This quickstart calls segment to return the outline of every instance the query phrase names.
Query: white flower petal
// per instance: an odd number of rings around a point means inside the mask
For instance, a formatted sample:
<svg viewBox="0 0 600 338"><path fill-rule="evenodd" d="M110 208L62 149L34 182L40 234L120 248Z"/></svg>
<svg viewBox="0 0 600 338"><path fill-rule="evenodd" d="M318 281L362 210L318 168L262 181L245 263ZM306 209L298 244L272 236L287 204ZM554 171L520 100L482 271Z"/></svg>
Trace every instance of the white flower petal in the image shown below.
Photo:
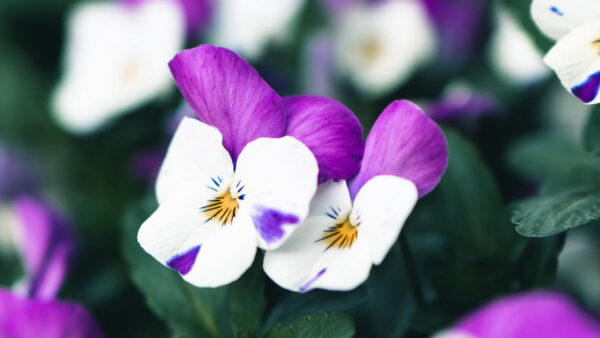
<svg viewBox="0 0 600 338"><path fill-rule="evenodd" d="M202 240L195 262L190 272L182 276L186 281L199 287L217 287L236 281L252 264L256 251L256 232L247 209L242 206L231 224L221 225L213 223L211 233ZM190 238L185 246L194 247L194 239ZM198 235L194 233L194 238Z"/></svg>
<svg viewBox="0 0 600 338"><path fill-rule="evenodd" d="M346 181L344 180L337 181L330 180L319 185L317 193L314 197L311 202L309 214L311 216L332 216L336 217L342 213L347 212L352 209L352 203Z"/></svg>
<svg viewBox="0 0 600 338"><path fill-rule="evenodd" d="M416 187L411 181L395 176L380 175L369 180L360 190L355 199L352 214L359 222L359 239L365 239L368 245L373 263L380 264L392 246L396 241L401 229L417 201L418 195Z"/></svg>
<svg viewBox="0 0 600 338"><path fill-rule="evenodd" d="M305 218L308 213L310 202L316 191L318 168L315 157L303 143L291 137L275 138L260 138L251 142L242 150L237 160L234 182L240 182L240 193L244 195L244 199L239 203L247 205L259 235L259 247L266 249L273 249L280 245Z"/></svg>
<svg viewBox="0 0 600 338"><path fill-rule="evenodd" d="M579 26L574 29L558 41L554 47L550 50L543 61L554 70L564 86L582 101L591 104L600 102L598 91L600 84L600 20L595 20Z"/></svg>
<svg viewBox="0 0 600 338"><path fill-rule="evenodd" d="M340 249L334 247L327 249L328 244L318 240L325 236L324 231L336 224L335 220L325 216L310 216L306 220L281 247L275 250L266 252L263 265L266 274L276 283L282 287L292 291L304 292L317 288L332 290L351 290L358 286L367 279L372 265L370 254L365 241L358 237L350 248Z"/></svg>
<svg viewBox="0 0 600 338"><path fill-rule="evenodd" d="M167 63L183 46L184 38L184 19L177 3L173 1L151 0L133 8L121 3L86 3L76 6L69 18L67 42L65 50L65 72L54 94L52 105L55 118L62 127L74 133L85 133L94 131L111 119L149 101L171 87L172 82Z"/></svg>
<svg viewBox="0 0 600 338"><path fill-rule="evenodd" d="M159 204L163 203L172 195L176 195L179 191L187 189L191 186L200 189L218 191L220 184L229 182L233 176L233 164L229 154L222 144L222 137L217 129L195 119L185 117L180 124L172 140L158 175L156 186L156 193Z"/></svg>
<svg viewBox="0 0 600 338"><path fill-rule="evenodd" d="M375 95L381 95L386 93L405 82L419 66L427 62L433 55L436 45L435 30L425 10L420 2L413 0L393 0L374 4L360 4L351 7L342 14L336 28L336 57L340 72L348 76L358 88L368 94Z"/></svg>
<svg viewBox="0 0 600 338"><path fill-rule="evenodd" d="M266 47L272 42L284 42L288 36L293 20L304 4L306 0L254 0L250 1L244 0L219 0L216 14L215 27L211 39L214 44L231 49L250 59L256 59L261 57Z"/></svg>
<svg viewBox="0 0 600 338"><path fill-rule="evenodd" d="M596 0L533 0L531 7L531 14L535 22L542 32L553 39L557 40L564 36L571 30L577 26L592 20L600 19L600 3Z"/></svg>

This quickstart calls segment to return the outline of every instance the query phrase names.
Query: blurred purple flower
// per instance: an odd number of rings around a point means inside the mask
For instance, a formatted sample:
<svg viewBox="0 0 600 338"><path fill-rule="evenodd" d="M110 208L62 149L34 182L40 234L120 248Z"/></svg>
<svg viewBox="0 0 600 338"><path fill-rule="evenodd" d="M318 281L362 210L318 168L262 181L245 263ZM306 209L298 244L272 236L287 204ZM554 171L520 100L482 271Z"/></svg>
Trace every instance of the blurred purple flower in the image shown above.
<svg viewBox="0 0 600 338"><path fill-rule="evenodd" d="M468 87L462 86L452 86L442 97L440 100L432 104L425 109L429 116L435 120L440 121L470 119L474 119L479 117L496 113L500 111L500 106L497 100L489 94L483 92L475 91Z"/></svg>
<svg viewBox="0 0 600 338"><path fill-rule="evenodd" d="M64 218L47 204L28 196L22 196L15 201L15 211L18 223L21 242L19 246L22 252L26 275L24 281L25 294L15 291L0 290L0 337L18 338L33 337L57 338L62 337L82 338L102 336L98 327L84 308L78 305L53 300L62 284L74 251L73 237Z"/></svg>
<svg viewBox="0 0 600 338"><path fill-rule="evenodd" d="M164 0L167 1L174 1L179 5L185 17L187 33L190 35L194 35L206 28L211 23L215 5L214 0ZM121 2L130 6L136 6L146 1L155 1L153 0L118 0Z"/></svg>
<svg viewBox="0 0 600 338"><path fill-rule="evenodd" d="M33 337L56 338L91 338L102 337L100 330L84 308L76 304L47 300L23 298L5 290L0 290L0 337L11 338L29 338Z"/></svg>
<svg viewBox="0 0 600 338"><path fill-rule="evenodd" d="M435 338L466 337L489 338L562 338L568 337L587 338L600 338L600 322L596 319L580 310L572 301L563 295L552 292L531 292L506 297L495 301L477 310L461 320L452 328L435 336Z"/></svg>
<svg viewBox="0 0 600 338"><path fill-rule="evenodd" d="M448 60L453 63L461 64L468 61L484 43L488 19L487 15L490 2L479 0L420 0L425 6L437 29L438 34L440 38L440 55L437 60Z"/></svg>
<svg viewBox="0 0 600 338"><path fill-rule="evenodd" d="M154 149L137 154L131 159L130 164L130 169L133 177L142 181L151 181L155 180L158 174L161 164L165 157L166 149Z"/></svg>
<svg viewBox="0 0 600 338"><path fill-rule="evenodd" d="M306 44L306 48L304 52L303 75L304 75L303 82L304 91L310 94L328 96L333 96L335 86L333 82L334 74L334 54L332 37L325 33L314 35Z"/></svg>

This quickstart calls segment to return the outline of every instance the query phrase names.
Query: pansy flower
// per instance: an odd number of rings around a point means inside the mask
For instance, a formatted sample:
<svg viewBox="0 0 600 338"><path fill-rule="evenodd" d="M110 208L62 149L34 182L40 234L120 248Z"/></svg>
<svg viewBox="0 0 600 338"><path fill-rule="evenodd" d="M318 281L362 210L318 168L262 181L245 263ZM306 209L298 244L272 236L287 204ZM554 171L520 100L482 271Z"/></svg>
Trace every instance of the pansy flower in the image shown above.
<svg viewBox="0 0 600 338"><path fill-rule="evenodd" d="M145 250L161 263L179 272L185 280L199 287L215 287L237 280L252 263L257 247L269 250L280 246L302 222L307 215L310 201L316 191L318 170L317 161L307 146L291 136L284 136L286 125L286 113L282 100L247 62L229 50L208 45L201 46L178 53L169 65L179 89L200 120L185 117L176 131L158 176L156 190L159 207L141 227L138 234L138 241Z"/></svg>
<svg viewBox="0 0 600 338"><path fill-rule="evenodd" d="M55 119L60 126L73 133L83 134L92 132L102 127L113 119L155 99L173 86L166 62L183 47L185 32L183 15L180 6L173 0L148 0L135 6L117 2L79 4L71 12L67 28L68 32L64 58L64 73L53 96L52 106Z"/></svg>
<svg viewBox="0 0 600 338"><path fill-rule="evenodd" d="M375 96L387 94L408 80L419 67L429 61L435 51L436 43L435 29L422 3L416 0L387 0L373 3L365 2L357 2L349 6L339 13L335 25L335 58L341 74L349 79L358 89L367 94Z"/></svg>
<svg viewBox="0 0 600 338"><path fill-rule="evenodd" d="M557 41L553 48L545 55L544 62L555 71L562 84L584 103L593 104L600 102L598 91L600 84L600 2L593 0L533 0L531 7L531 14L537 25L544 34Z"/></svg>
<svg viewBox="0 0 600 338"><path fill-rule="evenodd" d="M546 291L540 291L513 295L502 298L485 305L462 319L451 328L433 336L433 338L528 338L533 337L556 338L570 337L585 338L596 338L600 336L600 322L584 312L574 303L565 296L558 293Z"/></svg>
<svg viewBox="0 0 600 338"><path fill-rule="evenodd" d="M408 101L395 101L386 108L377 120L367 138L364 156L358 174L349 180L329 181L321 184L311 204L310 213L303 225L278 249L266 253L263 267L268 276L279 285L289 290L303 292L316 288L335 290L350 290L362 283L368 276L372 265L381 263L397 238L404 223L418 199L433 189L439 181L447 163L447 146L441 129L415 105Z"/></svg>
<svg viewBox="0 0 600 338"><path fill-rule="evenodd" d="M11 209L13 212L3 211L0 215L0 234L12 234L12 240L18 250L22 255L25 268L25 277L17 283L12 291L0 289L0 337L37 337L41 336L50 338L69 337L102 337L101 333L93 319L83 307L74 303L59 301L54 299L65 277L74 249L73 238L63 217L47 204L28 196L24 196L17 199Z"/></svg>

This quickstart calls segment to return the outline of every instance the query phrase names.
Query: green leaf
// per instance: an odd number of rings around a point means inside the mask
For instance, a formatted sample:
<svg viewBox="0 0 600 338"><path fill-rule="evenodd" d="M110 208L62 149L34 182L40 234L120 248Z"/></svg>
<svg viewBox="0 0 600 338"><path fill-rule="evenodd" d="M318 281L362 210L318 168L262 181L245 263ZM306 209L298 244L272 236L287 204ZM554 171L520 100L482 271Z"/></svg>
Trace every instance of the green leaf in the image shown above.
<svg viewBox="0 0 600 338"><path fill-rule="evenodd" d="M158 317L164 320L175 334L196 337L222 337L223 333L218 324L218 313L225 309L226 303L226 288L198 288L184 281L178 273L163 266L141 248L136 240L139 227L155 208L155 203L143 203L128 212L125 218L125 226L122 246L125 257L129 265L132 279L139 290L145 298L147 304Z"/></svg>
<svg viewBox="0 0 600 338"><path fill-rule="evenodd" d="M318 290L314 290L304 294L294 293L290 293L272 309L263 327L267 329L276 324L283 325L287 325L293 322L297 318L311 314L319 311L332 312L341 312L351 309L364 302L368 297L368 293L367 288L363 285L352 291L348 292L341 292Z"/></svg>
<svg viewBox="0 0 600 338"><path fill-rule="evenodd" d="M318 312L318 313L297 319L294 323L286 327L282 327L278 325L269 330L264 338L340 338L353 337L355 330L352 319L347 315L340 313L332 313Z"/></svg>
<svg viewBox="0 0 600 338"><path fill-rule="evenodd" d="M542 237L554 235L575 227L582 226L600 218L600 169L595 167L580 167L573 170L567 177L550 181L542 187L538 196L530 199L515 203L513 213L512 222L517 225L516 229L521 235L529 237Z"/></svg>
<svg viewBox="0 0 600 338"><path fill-rule="evenodd" d="M584 144L587 150L596 156L600 156L600 109L596 107L591 113L585 126L584 133Z"/></svg>
<svg viewBox="0 0 600 338"><path fill-rule="evenodd" d="M508 149L508 161L511 168L523 176L535 180L545 180L563 177L576 167L581 166L590 166L599 165L598 160L585 151L580 145L559 135L547 134L539 134L519 140Z"/></svg>
<svg viewBox="0 0 600 338"><path fill-rule="evenodd" d="M265 287L264 274L262 268L262 259L257 257L252 268L247 271L241 278L230 286L230 300L231 324L233 329L234 337L238 338L255 337L257 336L265 306L265 300L264 291Z"/></svg>

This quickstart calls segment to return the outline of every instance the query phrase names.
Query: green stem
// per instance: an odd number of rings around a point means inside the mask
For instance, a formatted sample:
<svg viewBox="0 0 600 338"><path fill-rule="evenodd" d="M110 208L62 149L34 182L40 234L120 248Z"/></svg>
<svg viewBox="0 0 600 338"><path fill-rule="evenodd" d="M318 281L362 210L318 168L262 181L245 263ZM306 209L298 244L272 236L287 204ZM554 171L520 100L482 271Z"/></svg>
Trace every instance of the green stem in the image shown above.
<svg viewBox="0 0 600 338"><path fill-rule="evenodd" d="M419 305L423 305L425 302L423 290L420 283L418 274L410 248L410 247L406 238L405 232L402 232L399 240L403 258L404 260L409 283L413 292L414 298L418 306Z"/></svg>

